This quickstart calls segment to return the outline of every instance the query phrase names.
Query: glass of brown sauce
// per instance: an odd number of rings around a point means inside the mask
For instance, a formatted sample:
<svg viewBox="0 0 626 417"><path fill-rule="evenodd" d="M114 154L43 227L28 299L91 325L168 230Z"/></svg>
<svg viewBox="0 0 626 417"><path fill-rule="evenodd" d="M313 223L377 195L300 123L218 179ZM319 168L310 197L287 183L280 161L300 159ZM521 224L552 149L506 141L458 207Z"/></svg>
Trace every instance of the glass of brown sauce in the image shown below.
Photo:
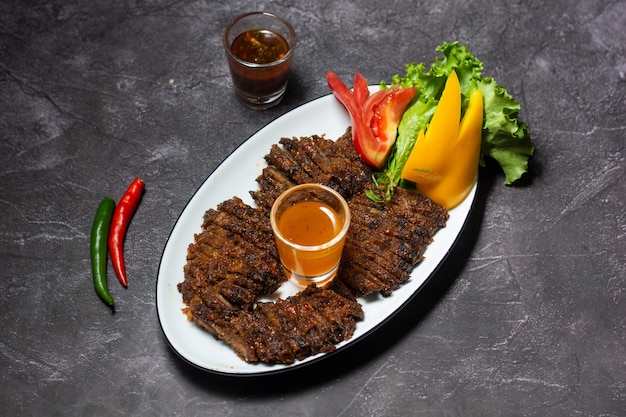
<svg viewBox="0 0 626 417"><path fill-rule="evenodd" d="M264 110L279 104L283 97L287 87L288 75L296 45L296 35L292 26L284 19L274 14L266 12L253 12L239 16L228 25L223 36L223 43L236 93L243 103L252 108L259 110Z"/></svg>

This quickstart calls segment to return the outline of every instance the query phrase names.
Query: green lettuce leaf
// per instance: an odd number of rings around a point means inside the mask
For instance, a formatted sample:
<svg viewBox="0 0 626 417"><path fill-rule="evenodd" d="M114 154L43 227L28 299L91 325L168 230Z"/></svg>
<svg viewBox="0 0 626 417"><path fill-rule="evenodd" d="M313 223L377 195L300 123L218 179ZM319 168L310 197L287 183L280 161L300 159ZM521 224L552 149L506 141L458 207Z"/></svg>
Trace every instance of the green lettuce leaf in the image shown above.
<svg viewBox="0 0 626 417"><path fill-rule="evenodd" d="M472 92L478 88L482 89L484 105L484 120L480 164L484 165L486 157L491 157L499 164L505 175L505 184L509 185L521 178L528 168L528 161L534 151L527 126L518 119L520 104L501 86L491 78L481 76L485 65L473 56L464 45L455 42L449 43L445 42L436 49L440 53L427 72L424 63L413 63L406 66L404 76L394 75L391 80L391 84L400 84L406 87L418 87L417 94L405 112L398 127L398 134L393 153L388 162L385 174L395 184L403 185L400 175L412 149L420 129L426 129L433 115L449 74L455 69L461 86L462 100L462 115L466 110ZM386 89L387 85L383 80L381 87Z"/></svg>

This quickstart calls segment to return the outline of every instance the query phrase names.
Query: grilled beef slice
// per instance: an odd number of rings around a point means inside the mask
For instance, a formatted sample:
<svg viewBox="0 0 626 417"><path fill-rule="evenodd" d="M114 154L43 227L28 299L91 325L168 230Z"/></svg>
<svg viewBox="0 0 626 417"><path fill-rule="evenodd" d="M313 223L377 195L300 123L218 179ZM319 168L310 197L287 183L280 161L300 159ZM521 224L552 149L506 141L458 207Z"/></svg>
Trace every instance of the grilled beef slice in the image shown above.
<svg viewBox="0 0 626 417"><path fill-rule="evenodd" d="M235 196L205 213L202 231L189 246L183 281L178 286L186 305L185 312L188 318L231 346L244 361L288 364L314 354L334 350L337 344L352 337L358 321L363 320L363 311L356 298L377 293L387 296L410 278L411 271L421 260L425 249L438 229L445 226L448 216L446 210L416 192L398 188L389 203L376 203L366 197L364 191L372 186L372 169L364 164L354 150L350 129L335 142L319 136L296 138L282 138L279 145L273 145L265 158L268 164L257 179L259 189L249 192L258 207L251 207ZM337 278L325 288L309 287L294 296L272 302L258 302L258 297L275 291L285 279L275 245L269 219L269 212L274 201L286 189L304 182L321 183L336 189L348 202L353 216Z"/></svg>
<svg viewBox="0 0 626 417"><path fill-rule="evenodd" d="M244 312L231 321L235 330L246 338L247 346L253 351L258 361L270 363L290 363L321 352L328 352L335 349L336 344L351 337L356 325L356 320L363 320L363 313L360 305L355 301L346 298L331 290L310 286L301 292L284 300L280 299L275 302L259 302L253 312Z"/></svg>
<svg viewBox="0 0 626 417"><path fill-rule="evenodd" d="M250 193L258 206L263 207L269 211L274 200L285 190L295 185L305 183L319 183L330 187L338 191L344 198L349 199L356 193L361 193L366 187L371 185L372 169L362 162L354 150L350 129L336 141L326 139L319 136L314 136L306 138L280 138L280 146L276 144L272 146L269 153L265 158L268 165L257 179L260 189Z"/></svg>
<svg viewBox="0 0 626 417"><path fill-rule="evenodd" d="M425 249L432 240L433 234L446 223L448 216L447 211L427 198L413 191L397 188L390 202L386 203L374 202L363 193L357 194L348 202L352 215L352 221L346 240L346 245L342 259L340 278L352 288L357 296L364 296L374 293L379 293L386 297L410 278L411 271L421 260Z"/></svg>

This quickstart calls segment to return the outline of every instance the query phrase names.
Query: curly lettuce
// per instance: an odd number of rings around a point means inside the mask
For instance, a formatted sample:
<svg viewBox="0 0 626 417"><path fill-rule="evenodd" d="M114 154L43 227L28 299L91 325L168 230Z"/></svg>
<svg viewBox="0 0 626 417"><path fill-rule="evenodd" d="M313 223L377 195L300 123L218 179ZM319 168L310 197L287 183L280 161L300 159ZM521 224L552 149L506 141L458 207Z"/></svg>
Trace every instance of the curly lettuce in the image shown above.
<svg viewBox="0 0 626 417"><path fill-rule="evenodd" d="M427 71L424 63L413 63L406 66L404 75L394 75L391 80L391 84L400 84L406 87L417 87L418 91L412 102L406 110L398 127L398 135L393 153L387 164L384 176L395 184L402 185L400 175L412 149L420 129L426 129L433 115L449 74L455 69L461 86L462 100L462 115L466 110L471 94L479 87L482 91L484 102L484 116L480 166L485 166L485 157L493 158L499 165L505 174L505 184L509 185L520 179L528 169L528 161L534 151L528 127L518 119L520 104L501 86L492 78L482 76L484 65L464 46L456 42L449 43L445 42L435 50L441 53ZM380 86L387 89L387 84L383 81Z"/></svg>

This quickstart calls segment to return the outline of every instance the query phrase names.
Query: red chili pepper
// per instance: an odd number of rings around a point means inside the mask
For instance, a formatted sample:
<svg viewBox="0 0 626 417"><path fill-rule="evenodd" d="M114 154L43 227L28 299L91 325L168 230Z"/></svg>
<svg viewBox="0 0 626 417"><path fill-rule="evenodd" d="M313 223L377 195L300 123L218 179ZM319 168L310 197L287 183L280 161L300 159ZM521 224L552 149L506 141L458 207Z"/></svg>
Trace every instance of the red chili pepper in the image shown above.
<svg viewBox="0 0 626 417"><path fill-rule="evenodd" d="M124 241L129 223L140 201L144 188L144 182L139 178L135 178L122 197L114 212L109 236L108 245L109 251L114 269L121 284L127 288L127 282L123 251Z"/></svg>

